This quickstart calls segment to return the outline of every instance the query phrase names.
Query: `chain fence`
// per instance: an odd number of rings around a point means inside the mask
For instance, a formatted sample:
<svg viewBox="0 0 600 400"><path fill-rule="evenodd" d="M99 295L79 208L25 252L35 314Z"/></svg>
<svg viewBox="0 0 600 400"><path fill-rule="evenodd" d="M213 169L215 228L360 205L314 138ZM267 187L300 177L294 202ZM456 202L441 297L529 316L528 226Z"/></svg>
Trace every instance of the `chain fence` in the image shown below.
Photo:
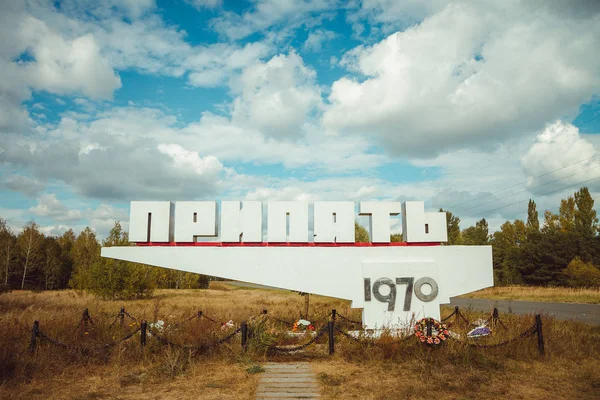
<svg viewBox="0 0 600 400"><path fill-rule="evenodd" d="M250 317L227 335L210 343L196 344L183 344L175 343L156 327L143 320L137 328L120 338L107 343L78 345L68 344L49 335L40 328L39 320L34 322L29 347L31 353L35 352L38 342L46 341L56 347L83 354L90 354L96 351L110 349L131 339L139 333L141 348L145 347L148 334L162 344L182 349L202 352L220 345L229 341L237 335L241 335L241 344L245 351L247 347L247 340L252 337L268 320L283 323L289 326L295 324L269 314L266 310L262 310L260 314ZM353 342L365 345L374 345L378 343L376 338L353 334L336 325L336 316L344 322L362 326L361 322L355 321L332 310L322 320L329 319L326 325L317 330L315 335L307 342L299 345L289 345L273 344L268 346L268 351L275 353L291 353L301 351L313 344L321 337L328 332L329 353L333 355L335 347L335 334L338 334ZM455 337L453 339L469 347L482 349L501 347L537 335L539 353L544 354L544 342L541 317L536 314L534 324L518 335L498 343L477 343ZM456 306L452 313L441 319L442 323L453 317L455 321L461 321L473 326ZM88 323L97 328L86 308L77 327L85 329L88 334ZM119 319L122 326L125 316L136 322L139 320L122 308L108 327L112 327ZM506 326L500 319L496 308L485 323L499 324L506 330ZM182 322L204 318L214 323L218 323L216 319L206 316L201 310ZM401 342L405 342L417 336L411 332L396 339ZM257 324L249 326L249 322L253 324L258 318L262 318ZM175 328L181 324L173 324ZM221 323L222 327L227 325ZM363 331L368 334L367 330Z"/></svg>
<svg viewBox="0 0 600 400"><path fill-rule="evenodd" d="M314 343L323 335L328 331L328 327L326 326L319 330L313 338L306 343L299 345L291 347L286 347L274 345L269 346L269 350L271 350L275 352L284 353L296 352L304 349Z"/></svg>
<svg viewBox="0 0 600 400"><path fill-rule="evenodd" d="M342 319L344 321L353 324L357 325L361 325L362 327L362 321L356 321L349 318L339 313L336 313L336 317L338 317Z"/></svg>

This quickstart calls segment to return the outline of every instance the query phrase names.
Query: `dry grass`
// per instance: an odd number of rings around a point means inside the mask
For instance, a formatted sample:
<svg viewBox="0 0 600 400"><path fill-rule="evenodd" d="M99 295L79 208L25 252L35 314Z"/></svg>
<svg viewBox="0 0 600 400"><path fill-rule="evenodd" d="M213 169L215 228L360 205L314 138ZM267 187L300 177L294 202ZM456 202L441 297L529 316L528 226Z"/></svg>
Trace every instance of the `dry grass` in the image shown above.
<svg viewBox="0 0 600 400"><path fill-rule="evenodd" d="M458 342L448 342L438 348L430 349L411 340L403 343L385 337L376 346L364 346L340 337L336 342L336 355L328 357L326 337L321 340L306 353L293 355L265 355L264 342L293 343L294 339L285 340L277 333L283 326L270 322L259 328L246 353L242 351L238 337L213 351L201 354L161 346L151 337L143 353L137 336L108 352L98 352L88 356L72 353L43 343L32 357L26 350L33 320L39 319L42 331L71 344L104 343L135 328L135 324L108 329L122 303L102 301L70 291L40 293L16 292L0 295L0 398L107 399L252 399L260 373L249 367L267 360L285 361L300 359L311 361L320 381L324 398L393 399L433 397L441 399L500 398L528 399L559 398L600 398L600 373L597 364L600 353L600 335L597 328L577 323L545 320L544 325L548 355L544 358L538 355L534 337L497 349L471 349ZM128 302L124 305L132 315L152 321L160 319L173 326L199 310L221 321L232 320L239 322L266 309L272 314L287 320L297 319L304 308L304 298L293 292L240 288L218 283L207 290L158 291L154 299ZM225 334L207 321L193 320L165 333L173 342L193 344L206 343ZM315 321L333 309L354 319L359 319L359 310L350 310L348 302L312 295L311 312ZM485 340L495 342L520 333L533 323L530 317L501 315L509 331L498 328L496 336ZM87 336L75 327L84 308L88 308L95 324ZM470 328L454 321L452 330L463 334ZM484 314L465 313L471 321ZM444 309L443 315L449 314L450 309Z"/></svg>
<svg viewBox="0 0 600 400"><path fill-rule="evenodd" d="M515 286L499 286L481 290L464 295L459 297L468 298L481 298L499 300L520 300L550 302L574 303L593 304L600 304L600 288L577 288L555 287Z"/></svg>

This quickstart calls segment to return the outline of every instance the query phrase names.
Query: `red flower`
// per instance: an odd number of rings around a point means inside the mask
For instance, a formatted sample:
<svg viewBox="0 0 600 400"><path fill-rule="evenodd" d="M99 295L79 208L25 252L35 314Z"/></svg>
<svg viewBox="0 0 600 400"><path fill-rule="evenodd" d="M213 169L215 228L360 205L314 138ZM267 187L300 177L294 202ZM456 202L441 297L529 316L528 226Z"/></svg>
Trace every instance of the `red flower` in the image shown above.
<svg viewBox="0 0 600 400"><path fill-rule="evenodd" d="M432 337L428 337L427 339L427 343L430 344L434 343L433 342L433 338Z"/></svg>
<svg viewBox="0 0 600 400"><path fill-rule="evenodd" d="M436 345L440 343L440 339L436 338L435 337L434 342Z"/></svg>

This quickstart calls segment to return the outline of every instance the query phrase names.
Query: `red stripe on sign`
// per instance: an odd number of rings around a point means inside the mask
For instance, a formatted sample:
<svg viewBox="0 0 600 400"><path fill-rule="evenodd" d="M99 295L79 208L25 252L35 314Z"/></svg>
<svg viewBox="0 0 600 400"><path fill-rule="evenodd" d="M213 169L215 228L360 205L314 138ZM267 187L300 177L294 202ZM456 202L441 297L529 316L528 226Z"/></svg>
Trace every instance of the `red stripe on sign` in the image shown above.
<svg viewBox="0 0 600 400"><path fill-rule="evenodd" d="M136 246L155 247L396 247L419 246L438 246L442 244L438 243L411 243L401 242L379 243L321 243L309 242L305 243L287 242L261 242L257 243L219 242L136 242Z"/></svg>

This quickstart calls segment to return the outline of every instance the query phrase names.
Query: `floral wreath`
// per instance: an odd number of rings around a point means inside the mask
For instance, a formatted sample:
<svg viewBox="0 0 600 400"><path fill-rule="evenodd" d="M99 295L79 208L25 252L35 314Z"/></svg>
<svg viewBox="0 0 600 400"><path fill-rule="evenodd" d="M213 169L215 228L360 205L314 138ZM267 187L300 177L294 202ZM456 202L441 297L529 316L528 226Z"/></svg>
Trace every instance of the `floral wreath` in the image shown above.
<svg viewBox="0 0 600 400"><path fill-rule="evenodd" d="M415 324L414 328L415 332L415 336L422 342L431 345L438 345L447 339L449 334L448 330L446 325L432 318L422 318ZM427 335L427 321L431 321L432 328L431 335Z"/></svg>

